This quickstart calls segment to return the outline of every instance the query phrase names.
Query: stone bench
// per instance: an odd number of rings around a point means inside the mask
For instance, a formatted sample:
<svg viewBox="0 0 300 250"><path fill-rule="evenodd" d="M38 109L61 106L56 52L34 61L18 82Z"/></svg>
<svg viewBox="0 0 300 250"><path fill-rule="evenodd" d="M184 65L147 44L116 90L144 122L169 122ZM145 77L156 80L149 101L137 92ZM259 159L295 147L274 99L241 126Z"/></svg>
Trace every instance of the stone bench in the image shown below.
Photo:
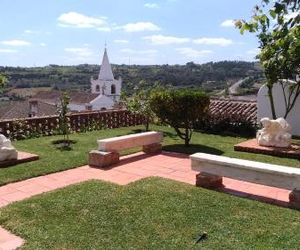
<svg viewBox="0 0 300 250"><path fill-rule="evenodd" d="M98 150L94 150L90 151L89 156L89 165L94 166L100 167L104 167L109 166L118 162L119 160L119 152L123 150L132 148L137 147L142 147L142 150L146 153L157 153L161 151L161 143L164 135L160 132L150 131L151 132L146 132L116 137L98 140L97 139L98 146Z"/></svg>
<svg viewBox="0 0 300 250"><path fill-rule="evenodd" d="M196 177L196 186L199 186L207 188L216 188L222 186L222 177L226 177L239 180L270 186L292 190L289 196L291 205L296 208L300 208L300 169L278 165L264 163L227 157L201 153L197 153L190 156L191 160L191 169L200 172Z"/></svg>

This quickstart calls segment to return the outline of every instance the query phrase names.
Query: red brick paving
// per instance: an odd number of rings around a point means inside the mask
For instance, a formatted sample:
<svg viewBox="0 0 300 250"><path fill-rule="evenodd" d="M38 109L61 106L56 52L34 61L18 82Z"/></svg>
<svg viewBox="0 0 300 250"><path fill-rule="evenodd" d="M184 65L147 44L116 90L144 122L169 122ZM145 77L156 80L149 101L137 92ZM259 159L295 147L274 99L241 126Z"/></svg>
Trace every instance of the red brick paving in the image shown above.
<svg viewBox="0 0 300 250"><path fill-rule="evenodd" d="M190 184L195 185L196 171L191 170L189 156L187 155L169 152L162 152L164 153L153 155L147 155L143 153L139 153L123 157L119 163L107 169L101 169L88 166L88 165L60 172L33 178L15 183L13 183L0 187L0 208L13 202L22 200L38 194L46 192L84 181L94 179L109 181L120 185L124 185L151 176L156 176L170 179ZM224 187L217 190L223 192L233 195L252 199L287 207L288 205L290 190L287 190L250 183L227 178L223 178ZM18 247L23 243L22 239L8 232L0 227L0 249L14 249Z"/></svg>

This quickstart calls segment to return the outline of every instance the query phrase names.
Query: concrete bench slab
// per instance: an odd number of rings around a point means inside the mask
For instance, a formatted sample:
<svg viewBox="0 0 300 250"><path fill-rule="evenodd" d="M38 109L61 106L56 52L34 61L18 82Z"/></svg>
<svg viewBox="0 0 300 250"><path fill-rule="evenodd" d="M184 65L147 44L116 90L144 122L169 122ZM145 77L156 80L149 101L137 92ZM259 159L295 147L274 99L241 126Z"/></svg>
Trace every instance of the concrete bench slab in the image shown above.
<svg viewBox="0 0 300 250"><path fill-rule="evenodd" d="M148 132L141 133L109 138L105 139L97 140L98 146L98 151L94 150L89 153L89 165L101 167L109 166L119 161L119 151L130 148L142 146L145 153L157 153L161 151L161 143L163 138L163 134L161 132L152 131Z"/></svg>
<svg viewBox="0 0 300 250"><path fill-rule="evenodd" d="M97 140L98 144L98 150L107 152L114 151L119 151L130 148L155 144L160 144L163 138L163 136L161 132L151 131L150 132L146 132L128 135L110 138L105 139Z"/></svg>
<svg viewBox="0 0 300 250"><path fill-rule="evenodd" d="M191 160L191 169L201 173L197 177L196 182L198 186L211 187L216 183L215 187L220 186L220 179L217 177L226 177L249 182L270 186L286 189L293 190L293 193L292 197L294 201L299 202L299 204L293 204L300 207L300 198L299 194L300 186L300 169L278 165L258 162L233 158L202 153L197 153L190 156Z"/></svg>

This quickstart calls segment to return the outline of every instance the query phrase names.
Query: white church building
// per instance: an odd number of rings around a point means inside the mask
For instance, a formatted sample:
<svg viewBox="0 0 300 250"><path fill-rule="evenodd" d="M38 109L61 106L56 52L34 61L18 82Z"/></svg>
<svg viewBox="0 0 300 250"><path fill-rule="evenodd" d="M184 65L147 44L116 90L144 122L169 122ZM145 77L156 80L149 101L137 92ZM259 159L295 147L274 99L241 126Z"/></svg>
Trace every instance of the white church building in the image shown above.
<svg viewBox="0 0 300 250"><path fill-rule="evenodd" d="M98 79L91 78L91 94L97 94L98 96L94 99L89 102L90 107L87 109L97 110L104 109L109 109L113 108L113 106L119 102L121 93L122 81L120 76L118 80L115 79L113 74L111 65L110 65L107 53L107 49L105 48L101 66L100 71L98 75Z"/></svg>
<svg viewBox="0 0 300 250"><path fill-rule="evenodd" d="M109 62L109 61L106 48L105 49L101 66L100 71L98 77L98 79L95 79L91 78L91 92L94 94L98 94L101 96L105 96L110 98L114 101L117 102L120 100L120 96L122 84L122 81L120 77L117 81L114 77L111 66Z"/></svg>
<svg viewBox="0 0 300 250"><path fill-rule="evenodd" d="M91 78L90 82L91 84L91 92L77 92L79 91L67 92L70 98L70 102L68 107L71 112L76 112L90 110L103 110L112 109L116 107L120 100L122 81L120 77L117 81L114 77L107 53L107 49L105 48L99 74L97 79ZM32 98L31 103L41 102L56 106L59 104L59 100L62 92L53 90L51 91L42 91Z"/></svg>

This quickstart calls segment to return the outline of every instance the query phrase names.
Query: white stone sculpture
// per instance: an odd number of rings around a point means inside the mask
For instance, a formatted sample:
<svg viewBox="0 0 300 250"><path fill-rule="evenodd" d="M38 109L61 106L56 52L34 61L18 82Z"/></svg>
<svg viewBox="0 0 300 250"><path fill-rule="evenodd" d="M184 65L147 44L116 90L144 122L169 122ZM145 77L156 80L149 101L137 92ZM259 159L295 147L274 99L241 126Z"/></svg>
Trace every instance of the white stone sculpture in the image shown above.
<svg viewBox="0 0 300 250"><path fill-rule="evenodd" d="M260 121L263 127L261 130L258 130L256 137L259 145L264 146L280 147L284 147L285 148L290 146L291 144L291 134L287 132L290 130L290 126L284 118L279 118L275 120L270 119L266 117L265 117L260 120Z"/></svg>
<svg viewBox="0 0 300 250"><path fill-rule="evenodd" d="M0 134L0 161L10 160L14 160L17 159L18 154L16 149L12 146L11 141L4 136L5 135Z"/></svg>

